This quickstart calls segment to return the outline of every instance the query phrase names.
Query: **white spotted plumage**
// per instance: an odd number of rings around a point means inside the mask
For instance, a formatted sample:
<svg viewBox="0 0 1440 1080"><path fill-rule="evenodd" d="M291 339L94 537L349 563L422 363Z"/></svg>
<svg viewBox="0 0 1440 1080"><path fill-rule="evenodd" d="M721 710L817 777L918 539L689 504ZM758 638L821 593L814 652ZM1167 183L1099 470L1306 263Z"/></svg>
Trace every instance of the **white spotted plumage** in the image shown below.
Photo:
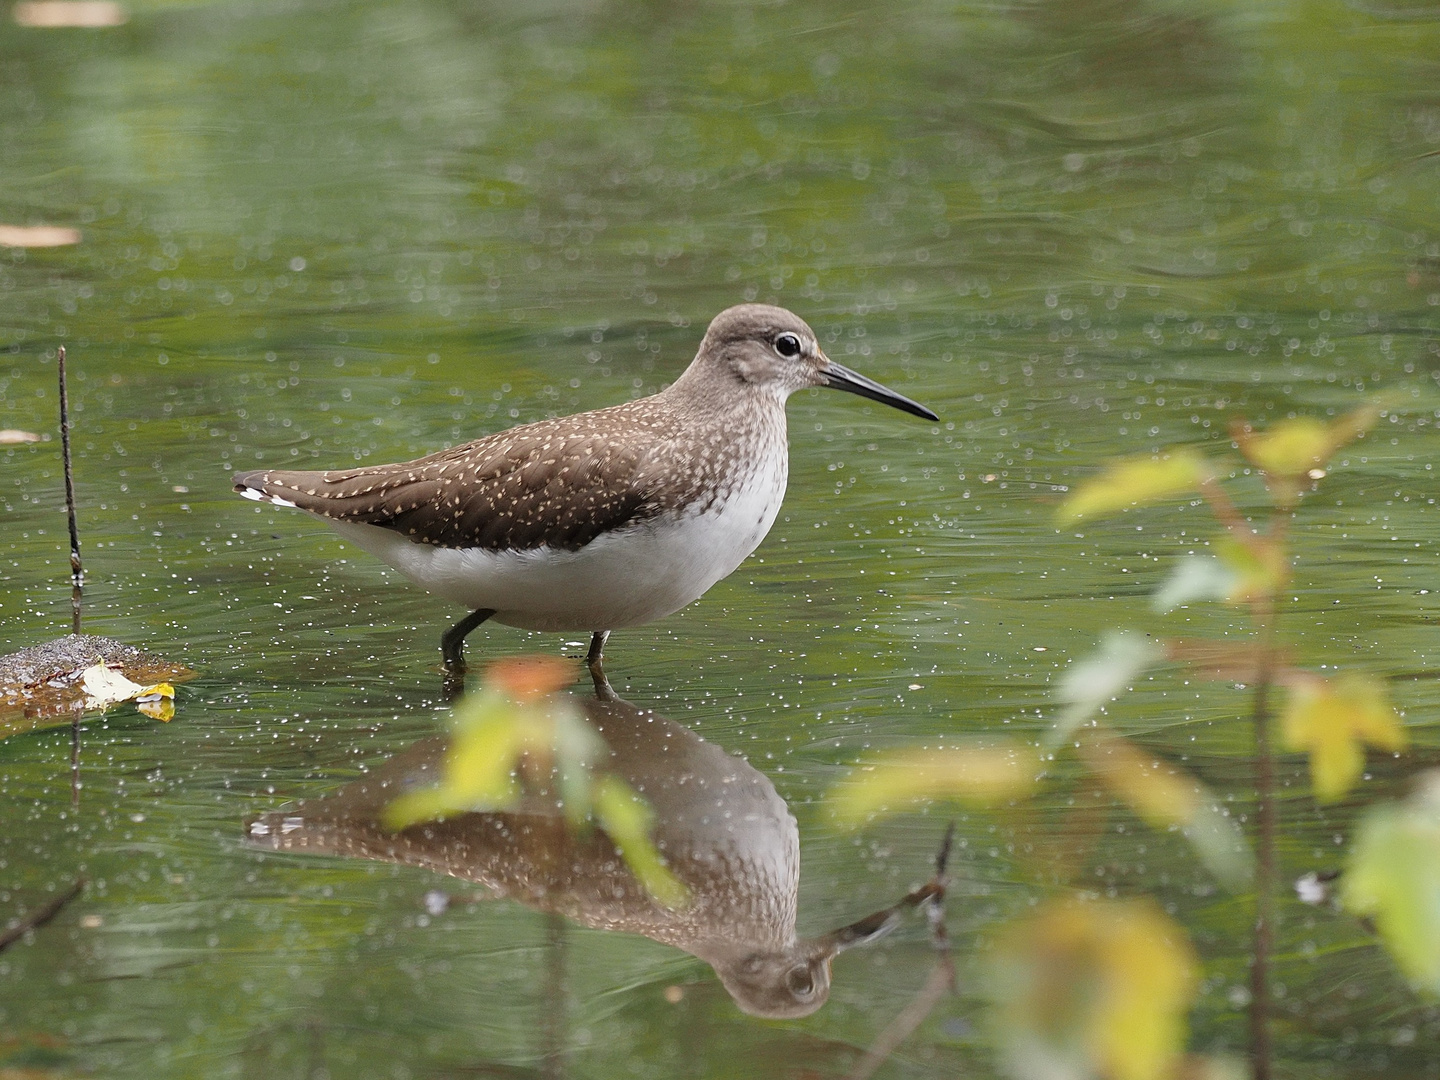
<svg viewBox="0 0 1440 1080"><path fill-rule="evenodd" d="M409 462L326 472L260 471L235 475L235 489L245 497L306 510L431 592L473 609L444 639L447 664L459 664L463 636L487 617L521 628L596 632L595 654L606 630L647 623L684 607L741 564L766 536L784 499L788 468L784 403L795 389L835 386L933 420L931 411L828 359L805 321L780 308L751 304L728 309L713 320L693 362L675 383L653 396L589 413L538 421Z"/></svg>

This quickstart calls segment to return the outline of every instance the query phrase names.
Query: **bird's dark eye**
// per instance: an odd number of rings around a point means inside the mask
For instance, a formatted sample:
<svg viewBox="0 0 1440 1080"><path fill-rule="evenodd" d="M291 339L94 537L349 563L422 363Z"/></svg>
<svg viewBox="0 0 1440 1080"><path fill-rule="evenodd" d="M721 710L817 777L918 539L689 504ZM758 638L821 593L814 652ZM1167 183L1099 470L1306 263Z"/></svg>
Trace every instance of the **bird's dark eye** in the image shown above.
<svg viewBox="0 0 1440 1080"><path fill-rule="evenodd" d="M774 341L774 349L780 356L788 358L798 356L802 350L800 339L794 333L781 333Z"/></svg>
<svg viewBox="0 0 1440 1080"><path fill-rule="evenodd" d="M794 997L798 999L806 999L813 995L815 989L812 975L806 966L799 966L791 969L787 974L786 979L788 988Z"/></svg>

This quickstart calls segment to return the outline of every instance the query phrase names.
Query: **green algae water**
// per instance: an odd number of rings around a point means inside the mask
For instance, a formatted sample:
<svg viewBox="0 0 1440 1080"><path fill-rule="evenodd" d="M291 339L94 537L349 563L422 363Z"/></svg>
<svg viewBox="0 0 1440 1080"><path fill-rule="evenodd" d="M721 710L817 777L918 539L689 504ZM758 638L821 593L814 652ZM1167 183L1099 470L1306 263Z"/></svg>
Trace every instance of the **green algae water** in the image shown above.
<svg viewBox="0 0 1440 1080"><path fill-rule="evenodd" d="M705 959L665 940L568 921L420 864L262 849L245 822L344 789L444 727L438 636L459 615L297 512L244 502L229 491L233 470L398 461L512 425L650 394L682 372L713 314L746 299L782 304L811 322L830 356L937 410L935 425L838 393L791 398L791 488L774 531L743 567L677 616L611 637L607 666L619 695L745 761L798 822L795 933L812 937L887 907L924 879L948 820L958 825L948 917L962 980L879 1072L895 1078L1001 1075L984 1005L984 946L1052 883L1042 856L1077 792L1065 778L1020 815L929 808L850 834L831 823L824 793L868 752L1002 733L1035 740L1049 723L1054 679L1111 627L1217 637L1244 632L1240 612L1196 605L1157 619L1147 597L1175 559L1204 547L1215 529L1198 504L1057 532L1052 512L1064 492L1108 458L1188 443L1223 454L1231 421L1334 416L1382 394L1391 408L1374 432L1341 453L1294 523L1298 571L1281 623L1303 662L1386 676L1416 745L1403 760L1375 759L1349 804L1316 808L1298 756L1282 760L1282 879L1340 865L1358 804L1393 794L1440 749L1440 529L1435 427L1440 399L1440 16L1432 4L1307 2L853 3L156 3L131 3L125 25L83 31L0 24L0 225L77 228L74 246L0 249L0 426L49 438L0 446L0 652L32 646L69 630L68 552L56 417L55 348L67 348L86 589L84 626L195 669L166 725L121 706L83 725L75 806L69 728L36 731L0 741L0 928L86 877L83 895L0 955L0 1075L151 1077L842 1077L923 983L933 959L922 920L835 958L828 1003L806 1018L757 1019L740 1010ZM1408 990L1360 924L1285 895L1276 958L1278 1076L1440 1077L1440 1011ZM1220 891L1182 842L1115 809L1083 883L1100 895L1153 894L1187 928L1205 965L1189 1043L1200 1053L1243 1055L1249 903ZM1242 696L1158 671L1110 710L1110 723L1202 777L1244 818L1253 802ZM486 625L469 638L470 658L583 651L585 642ZM1233 456L1243 511L1262 508L1264 493Z"/></svg>

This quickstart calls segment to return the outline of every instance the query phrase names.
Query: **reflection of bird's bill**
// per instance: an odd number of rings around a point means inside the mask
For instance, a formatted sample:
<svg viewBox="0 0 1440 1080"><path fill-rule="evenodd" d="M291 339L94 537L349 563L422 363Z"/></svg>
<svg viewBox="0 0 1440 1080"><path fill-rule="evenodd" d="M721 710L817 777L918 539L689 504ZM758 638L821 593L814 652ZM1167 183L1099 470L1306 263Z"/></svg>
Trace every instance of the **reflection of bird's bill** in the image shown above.
<svg viewBox="0 0 1440 1080"><path fill-rule="evenodd" d="M891 406L909 414L933 421L938 420L938 416L928 408L855 371L825 357L819 372L825 377L827 387L846 391Z"/></svg>
<svg viewBox="0 0 1440 1080"><path fill-rule="evenodd" d="M828 958L853 947L868 944L879 939L894 929L907 911L928 903L943 901L946 887L938 880L933 880L909 893L894 905L812 940L811 956Z"/></svg>

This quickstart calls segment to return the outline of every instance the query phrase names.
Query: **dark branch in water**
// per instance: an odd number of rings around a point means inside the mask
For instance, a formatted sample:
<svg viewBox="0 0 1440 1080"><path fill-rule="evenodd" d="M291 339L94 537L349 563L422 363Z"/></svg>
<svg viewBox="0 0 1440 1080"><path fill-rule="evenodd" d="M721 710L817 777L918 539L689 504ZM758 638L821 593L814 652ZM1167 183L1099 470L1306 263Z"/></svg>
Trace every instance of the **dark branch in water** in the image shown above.
<svg viewBox="0 0 1440 1080"><path fill-rule="evenodd" d="M945 923L944 904L947 881L945 873L956 827L950 822L935 860L935 875L928 883L910 894L893 909L923 905L931 931L932 945L937 954L937 959L925 984L882 1032L848 1076L847 1080L867 1080L918 1027L947 993L957 993L956 973Z"/></svg>
<svg viewBox="0 0 1440 1080"><path fill-rule="evenodd" d="M73 634L81 634L81 599L83 584L83 571L80 554L72 466L65 348L61 346L57 349L60 419L64 479L71 551Z"/></svg>
<svg viewBox="0 0 1440 1080"><path fill-rule="evenodd" d="M81 892L85 884L85 877L77 877L69 888L4 931L0 931L0 952L25 936L26 933L42 926L53 918L73 899Z"/></svg>

